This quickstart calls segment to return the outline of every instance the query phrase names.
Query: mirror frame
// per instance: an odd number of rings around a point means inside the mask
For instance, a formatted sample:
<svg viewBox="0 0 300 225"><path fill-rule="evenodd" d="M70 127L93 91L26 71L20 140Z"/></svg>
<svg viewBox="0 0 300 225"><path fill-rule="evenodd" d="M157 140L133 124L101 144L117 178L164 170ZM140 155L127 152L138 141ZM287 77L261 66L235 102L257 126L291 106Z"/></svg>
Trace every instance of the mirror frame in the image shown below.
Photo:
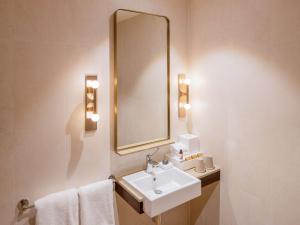
<svg viewBox="0 0 300 225"><path fill-rule="evenodd" d="M166 145L173 143L173 141L169 138L171 137L170 132L170 23L168 17L160 15L149 13L144 12L125 9L119 9L114 12L114 111L114 148L116 152L120 155L124 155L144 150ZM117 134L118 126L117 128L118 110L118 79L117 56L117 15L118 11L124 11L143 14L148 15L160 17L166 20L167 26L167 108L168 112L167 125L168 134L166 138L153 139L148 141L131 144L118 147L118 139Z"/></svg>

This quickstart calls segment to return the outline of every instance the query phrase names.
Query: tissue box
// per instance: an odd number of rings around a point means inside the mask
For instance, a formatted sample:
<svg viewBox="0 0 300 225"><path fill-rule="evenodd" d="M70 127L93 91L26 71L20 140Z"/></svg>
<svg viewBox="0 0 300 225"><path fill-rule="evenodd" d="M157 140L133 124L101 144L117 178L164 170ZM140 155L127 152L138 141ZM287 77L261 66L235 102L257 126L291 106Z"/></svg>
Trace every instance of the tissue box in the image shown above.
<svg viewBox="0 0 300 225"><path fill-rule="evenodd" d="M200 150L200 142L198 136L191 134L184 134L179 136L179 142L185 146L185 150L186 149L191 153L199 152Z"/></svg>

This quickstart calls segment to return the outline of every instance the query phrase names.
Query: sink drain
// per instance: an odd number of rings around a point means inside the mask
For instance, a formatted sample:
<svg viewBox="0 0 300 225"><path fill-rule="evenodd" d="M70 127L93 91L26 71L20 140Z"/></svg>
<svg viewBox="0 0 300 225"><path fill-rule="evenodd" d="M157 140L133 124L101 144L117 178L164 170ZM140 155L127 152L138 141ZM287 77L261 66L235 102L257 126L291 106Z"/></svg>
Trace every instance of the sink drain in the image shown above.
<svg viewBox="0 0 300 225"><path fill-rule="evenodd" d="M162 194L162 191L157 189L153 191L156 193L154 194Z"/></svg>

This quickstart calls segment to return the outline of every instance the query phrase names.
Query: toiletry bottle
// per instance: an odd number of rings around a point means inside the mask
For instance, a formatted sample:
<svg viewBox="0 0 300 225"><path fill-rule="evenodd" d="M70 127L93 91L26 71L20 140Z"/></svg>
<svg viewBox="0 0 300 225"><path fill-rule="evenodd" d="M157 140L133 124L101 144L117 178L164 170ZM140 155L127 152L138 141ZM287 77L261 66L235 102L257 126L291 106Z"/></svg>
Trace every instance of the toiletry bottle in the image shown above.
<svg viewBox="0 0 300 225"><path fill-rule="evenodd" d="M182 161L183 159L183 151L184 150L180 149L179 153L179 157Z"/></svg>

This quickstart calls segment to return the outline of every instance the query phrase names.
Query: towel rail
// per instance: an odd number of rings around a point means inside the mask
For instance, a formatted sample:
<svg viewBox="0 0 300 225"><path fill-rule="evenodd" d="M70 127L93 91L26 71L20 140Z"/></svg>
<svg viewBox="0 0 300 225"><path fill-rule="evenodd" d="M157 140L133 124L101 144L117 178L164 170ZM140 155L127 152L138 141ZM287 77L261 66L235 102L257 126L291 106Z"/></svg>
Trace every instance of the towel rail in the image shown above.
<svg viewBox="0 0 300 225"><path fill-rule="evenodd" d="M18 202L17 207L19 209L19 213L21 214L25 211L27 210L35 207L34 204L30 204L28 199L22 199Z"/></svg>
<svg viewBox="0 0 300 225"><path fill-rule="evenodd" d="M19 211L20 214L24 213L25 211L36 207L35 206L34 204L30 204L29 200L27 198L23 198L25 199L22 199L18 202L17 207ZM116 180L114 175L110 175L108 178L108 179L112 179L115 184L115 182Z"/></svg>

